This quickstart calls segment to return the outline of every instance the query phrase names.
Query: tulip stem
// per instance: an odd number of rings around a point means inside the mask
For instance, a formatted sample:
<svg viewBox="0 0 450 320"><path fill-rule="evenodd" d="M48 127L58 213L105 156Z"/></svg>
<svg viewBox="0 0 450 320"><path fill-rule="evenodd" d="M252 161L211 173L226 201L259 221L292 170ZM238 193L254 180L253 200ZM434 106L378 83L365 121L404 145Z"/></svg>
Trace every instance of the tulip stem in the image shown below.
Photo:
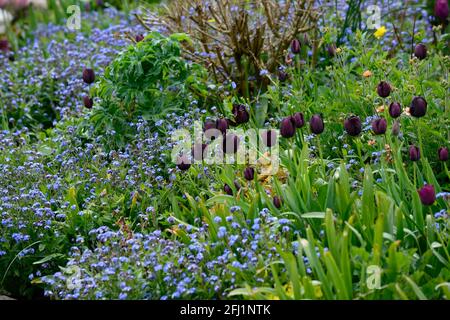
<svg viewBox="0 0 450 320"><path fill-rule="evenodd" d="M357 137L356 144L358 155L360 162L362 168L364 168L364 162L362 157L361 146L361 140L358 138Z"/></svg>

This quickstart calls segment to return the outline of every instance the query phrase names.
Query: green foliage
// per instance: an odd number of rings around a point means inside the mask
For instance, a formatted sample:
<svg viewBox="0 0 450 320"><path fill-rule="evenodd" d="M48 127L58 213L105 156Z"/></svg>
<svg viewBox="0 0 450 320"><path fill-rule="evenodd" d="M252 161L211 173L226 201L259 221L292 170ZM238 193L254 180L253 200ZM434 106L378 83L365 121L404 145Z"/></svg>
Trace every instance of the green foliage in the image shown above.
<svg viewBox="0 0 450 320"><path fill-rule="evenodd" d="M152 120L159 119L172 112L179 113L184 112L194 100L198 106L204 106L208 95L206 84L206 73L200 66L188 62L181 57L180 41L190 41L187 37L181 34L165 37L153 31L143 41L131 46L116 58L106 70L104 75L92 91L92 95L100 98L102 102L93 110L90 121L94 126L96 134L103 134L114 130L118 145L124 142L135 132L130 125L141 117L146 120Z"/></svg>

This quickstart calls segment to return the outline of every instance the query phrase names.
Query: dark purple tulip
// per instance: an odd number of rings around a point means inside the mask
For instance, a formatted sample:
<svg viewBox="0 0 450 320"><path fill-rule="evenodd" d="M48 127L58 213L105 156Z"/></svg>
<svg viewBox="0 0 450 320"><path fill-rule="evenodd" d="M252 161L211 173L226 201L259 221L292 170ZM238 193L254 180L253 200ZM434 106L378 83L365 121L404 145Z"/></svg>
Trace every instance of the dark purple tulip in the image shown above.
<svg viewBox="0 0 450 320"><path fill-rule="evenodd" d="M390 116L394 118L398 118L401 115L402 111L401 105L397 102L392 102L389 107L389 112Z"/></svg>
<svg viewBox="0 0 450 320"><path fill-rule="evenodd" d="M417 146L411 145L409 149L409 154L411 162L412 161L418 161L420 158L420 150Z"/></svg>
<svg viewBox="0 0 450 320"><path fill-rule="evenodd" d="M310 129L312 133L317 134L321 134L324 130L324 123L320 115L318 114L314 115L313 115L310 120Z"/></svg>
<svg viewBox="0 0 450 320"><path fill-rule="evenodd" d="M400 131L400 122L397 120L395 120L392 126L392 135L397 136L399 135Z"/></svg>
<svg viewBox="0 0 450 320"><path fill-rule="evenodd" d="M440 161L447 161L449 158L449 153L448 149L444 147L440 147L438 150L438 157Z"/></svg>
<svg viewBox="0 0 450 320"><path fill-rule="evenodd" d="M280 129L280 133L283 137L288 138L290 138L294 136L295 134L295 127L292 121L290 116L285 118L281 121Z"/></svg>
<svg viewBox="0 0 450 320"><path fill-rule="evenodd" d="M6 52L9 51L9 41L6 39L0 39L0 51Z"/></svg>
<svg viewBox="0 0 450 320"><path fill-rule="evenodd" d="M303 113L299 112L296 112L291 118L291 120L296 128L299 128L303 127L305 123Z"/></svg>
<svg viewBox="0 0 450 320"><path fill-rule="evenodd" d="M189 169L191 165L190 162L190 161L186 155L182 155L177 158L177 163L176 161L177 166L180 170L185 171Z"/></svg>
<svg viewBox="0 0 450 320"><path fill-rule="evenodd" d="M426 114L427 108L427 103L425 99L423 97L417 96L418 97L414 97L411 103L410 108L410 114L415 117L420 118L418 117L422 117Z"/></svg>
<svg viewBox="0 0 450 320"><path fill-rule="evenodd" d="M276 136L276 131L272 130L266 130L261 134L261 138L265 146L269 147L269 148L275 145L277 137Z"/></svg>
<svg viewBox="0 0 450 320"><path fill-rule="evenodd" d="M88 84L92 84L95 80L95 73L93 69L87 68L83 70L83 73L82 77L84 82Z"/></svg>
<svg viewBox="0 0 450 320"><path fill-rule="evenodd" d="M327 48L327 51L330 56L333 57L335 56L336 52L336 47L333 43L331 46L330 44Z"/></svg>
<svg viewBox="0 0 450 320"><path fill-rule="evenodd" d="M372 129L374 133L374 134L378 135L385 134L385 133L387 129L387 122L385 118L382 117L374 120L373 119L372 125Z"/></svg>
<svg viewBox="0 0 450 320"><path fill-rule="evenodd" d="M253 181L254 179L254 174L255 172L253 167L247 167L244 171L244 178L249 181Z"/></svg>
<svg viewBox="0 0 450 320"><path fill-rule="evenodd" d="M144 40L144 36L141 34L139 34L135 36L135 41L138 42L142 42L140 41Z"/></svg>
<svg viewBox="0 0 450 320"><path fill-rule="evenodd" d="M227 153L228 154L236 153L239 147L239 142L240 140L238 136L233 134L229 134L225 136L223 140L223 152Z"/></svg>
<svg viewBox="0 0 450 320"><path fill-rule="evenodd" d="M212 129L216 129L216 122L210 121L206 121L208 122L205 122L203 130L206 131Z"/></svg>
<svg viewBox="0 0 450 320"><path fill-rule="evenodd" d="M285 82L288 78L289 77L288 73L287 73L284 71L280 71L278 75L278 78L280 82Z"/></svg>
<svg viewBox="0 0 450 320"><path fill-rule="evenodd" d="M227 129L228 129L228 121L225 119L221 118L216 120L216 129L220 130L223 133L221 134L225 134Z"/></svg>
<svg viewBox="0 0 450 320"><path fill-rule="evenodd" d="M351 136L357 136L361 133L362 129L362 126L360 118L357 116L351 116L344 121L344 127L348 135L349 134Z"/></svg>
<svg viewBox="0 0 450 320"><path fill-rule="evenodd" d="M422 60L426 58L427 54L427 49L425 45L423 44L417 44L414 50L414 54L418 59Z"/></svg>
<svg viewBox="0 0 450 320"><path fill-rule="evenodd" d="M385 98L389 96L391 92L391 88L390 84L385 81L381 81L378 85L377 88L377 92L380 97Z"/></svg>
<svg viewBox="0 0 450 320"><path fill-rule="evenodd" d="M88 96L84 96L83 99L84 106L89 109L91 109L93 106L93 99Z"/></svg>
<svg viewBox="0 0 450 320"><path fill-rule="evenodd" d="M225 184L223 189L225 193L231 196L233 195L233 191L231 187L227 184Z"/></svg>
<svg viewBox="0 0 450 320"><path fill-rule="evenodd" d="M274 196L273 199L273 203L275 207L279 209L279 207L280 209L282 205L282 201L280 197L276 196Z"/></svg>
<svg viewBox="0 0 450 320"><path fill-rule="evenodd" d="M293 54L299 54L301 50L301 44L299 40L297 39L293 39L291 43L291 50Z"/></svg>
<svg viewBox="0 0 450 320"><path fill-rule="evenodd" d="M449 14L449 10L448 1L446 0L437 0L435 3L434 12L435 16L439 18L440 20L444 22L447 18Z"/></svg>
<svg viewBox="0 0 450 320"><path fill-rule="evenodd" d="M204 157L204 152L207 146L206 144L196 143L191 149L192 157L197 161L202 161Z"/></svg>
<svg viewBox="0 0 450 320"><path fill-rule="evenodd" d="M241 188L241 186L238 180L236 178L234 181L234 185L237 191L239 191Z"/></svg>
<svg viewBox="0 0 450 320"><path fill-rule="evenodd" d="M435 202L436 198L435 190L433 185L425 185L425 186L421 188L418 192L420 199L423 205L431 205Z"/></svg>
<svg viewBox="0 0 450 320"><path fill-rule="evenodd" d="M232 114L233 112L234 118L236 123L239 124L247 123L249 120L249 114L244 105L233 105Z"/></svg>

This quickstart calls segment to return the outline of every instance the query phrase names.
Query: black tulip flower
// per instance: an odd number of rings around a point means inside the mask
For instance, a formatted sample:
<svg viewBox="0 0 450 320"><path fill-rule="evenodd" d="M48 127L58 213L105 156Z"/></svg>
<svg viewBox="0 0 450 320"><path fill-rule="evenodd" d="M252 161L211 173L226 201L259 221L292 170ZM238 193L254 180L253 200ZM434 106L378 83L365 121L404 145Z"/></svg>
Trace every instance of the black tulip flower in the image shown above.
<svg viewBox="0 0 450 320"><path fill-rule="evenodd" d="M278 78L280 82L285 82L288 78L289 77L288 73L287 73L284 71L280 71L278 75Z"/></svg>
<svg viewBox="0 0 450 320"><path fill-rule="evenodd" d="M389 107L389 112L390 116L394 118L398 118L401 114L402 113L402 109L400 103L396 102L392 102Z"/></svg>
<svg viewBox="0 0 450 320"><path fill-rule="evenodd" d="M304 126L305 122L303 113L299 112L296 112L291 118L291 120L296 128L300 128Z"/></svg>
<svg viewBox="0 0 450 320"><path fill-rule="evenodd" d="M225 193L231 196L233 195L233 191L231 187L227 184L225 184L223 189Z"/></svg>
<svg viewBox="0 0 450 320"><path fill-rule="evenodd" d="M330 44L327 48L327 51L330 56L333 57L336 55L336 47L333 43L331 46Z"/></svg>
<svg viewBox="0 0 450 320"><path fill-rule="evenodd" d="M6 52L9 51L9 41L5 39L0 39L0 51Z"/></svg>
<svg viewBox="0 0 450 320"><path fill-rule="evenodd" d="M389 96L391 92L391 87L389 83L385 81L381 81L378 85L377 88L377 92L380 97L385 98Z"/></svg>
<svg viewBox="0 0 450 320"><path fill-rule="evenodd" d="M181 171L185 171L189 169L191 165L190 162L190 161L186 155L182 155L177 158L177 163L176 161L177 166Z"/></svg>
<svg viewBox="0 0 450 320"><path fill-rule="evenodd" d="M416 57L421 60L425 59L427 56L427 49L425 45L423 44L419 44L415 46L414 53L415 57Z"/></svg>
<svg viewBox="0 0 450 320"><path fill-rule="evenodd" d="M321 134L324 130L324 124L323 120L319 114L315 114L317 115L313 115L310 120L310 129L312 133L317 134Z"/></svg>
<svg viewBox="0 0 450 320"><path fill-rule="evenodd" d="M282 136L286 138L290 138L294 136L295 134L295 127L291 119L291 116L284 118L281 122L280 129L280 133Z"/></svg>
<svg viewBox="0 0 450 320"><path fill-rule="evenodd" d="M385 133L387 129L387 122L385 118L381 117L374 120L373 119L372 125L372 129L374 133L374 134L379 135L385 134Z"/></svg>
<svg viewBox="0 0 450 320"><path fill-rule="evenodd" d="M275 145L277 137L276 135L276 131L272 130L266 130L261 134L261 138L265 146L269 147L269 148Z"/></svg>
<svg viewBox="0 0 450 320"><path fill-rule="evenodd" d="M398 136L400 133L400 122L397 120L395 120L392 126L392 135L394 136Z"/></svg>
<svg viewBox="0 0 450 320"><path fill-rule="evenodd" d="M446 0L437 0L435 3L434 11L434 15L444 22L448 18L449 12L449 8L448 1Z"/></svg>
<svg viewBox="0 0 450 320"><path fill-rule="evenodd" d="M429 185L429 184L421 188L418 192L420 199L423 205L431 205L435 202L436 198L436 195L435 190L433 185Z"/></svg>
<svg viewBox="0 0 450 320"><path fill-rule="evenodd" d="M293 54L299 54L301 50L301 44L299 40L297 39L293 39L291 43L291 50Z"/></svg>
<svg viewBox="0 0 450 320"><path fill-rule="evenodd" d="M84 96L83 99L84 106L89 109L91 109L93 106L93 99L88 96Z"/></svg>
<svg viewBox="0 0 450 320"><path fill-rule="evenodd" d="M425 99L423 97L417 96L418 97L414 97L411 103L410 108L410 114L415 117L419 118L425 116L427 109L427 103Z"/></svg>
<svg viewBox="0 0 450 320"><path fill-rule="evenodd" d="M344 121L344 127L348 135L349 134L351 136L357 136L361 133L362 129L362 126L360 118L357 116L351 116Z"/></svg>
<svg viewBox="0 0 450 320"><path fill-rule="evenodd" d="M247 123L249 120L249 114L245 106L243 105L233 105L232 114L233 112L235 122L238 124L240 124Z"/></svg>
<svg viewBox="0 0 450 320"><path fill-rule="evenodd" d="M95 73L93 69L87 68L83 70L83 73L82 77L84 82L88 84L92 84L95 80Z"/></svg>
<svg viewBox="0 0 450 320"><path fill-rule="evenodd" d="M225 119L221 118L216 120L216 129L220 130L223 133L221 134L225 134L227 129L228 129L229 125L228 126L228 121Z"/></svg>
<svg viewBox="0 0 450 320"><path fill-rule="evenodd" d="M449 158L449 153L448 149L444 147L440 147L438 150L438 157L440 161L447 161Z"/></svg>
<svg viewBox="0 0 450 320"><path fill-rule="evenodd" d="M206 144L196 143L191 149L192 157L197 161L202 161L204 158L204 153L207 146Z"/></svg>
<svg viewBox="0 0 450 320"><path fill-rule="evenodd" d="M136 42L140 42L144 40L144 36L141 34L139 34L135 36L135 40Z"/></svg>
<svg viewBox="0 0 450 320"><path fill-rule="evenodd" d="M216 129L216 122L210 121L206 121L208 122L205 122L203 130L204 130L204 132L211 129Z"/></svg>
<svg viewBox="0 0 450 320"><path fill-rule="evenodd" d="M244 178L249 181L253 181L254 179L254 175L255 171L253 167L247 167L244 171Z"/></svg>
<svg viewBox="0 0 450 320"><path fill-rule="evenodd" d="M223 140L223 152L229 154L236 153L239 147L239 144L240 140L238 136L233 134L229 134L225 136Z"/></svg>
<svg viewBox="0 0 450 320"><path fill-rule="evenodd" d="M238 180L236 179L235 178L234 182L233 182L236 189L238 192L241 188L241 186Z"/></svg>
<svg viewBox="0 0 450 320"><path fill-rule="evenodd" d="M411 145L409 149L409 156L411 161L418 161L420 158L420 150L417 146Z"/></svg>
<svg viewBox="0 0 450 320"><path fill-rule="evenodd" d="M273 203L274 205L277 209L281 208L282 204L282 199L278 196L274 196L273 199Z"/></svg>

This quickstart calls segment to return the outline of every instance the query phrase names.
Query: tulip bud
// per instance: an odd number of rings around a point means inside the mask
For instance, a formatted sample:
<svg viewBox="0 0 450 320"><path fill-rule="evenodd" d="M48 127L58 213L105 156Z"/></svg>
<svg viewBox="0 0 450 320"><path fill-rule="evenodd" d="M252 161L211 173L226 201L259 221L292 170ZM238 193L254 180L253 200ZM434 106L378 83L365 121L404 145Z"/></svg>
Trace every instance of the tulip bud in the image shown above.
<svg viewBox="0 0 450 320"><path fill-rule="evenodd" d="M9 41L6 39L0 39L0 51L6 52L9 51Z"/></svg>
<svg viewBox="0 0 450 320"><path fill-rule="evenodd" d="M282 199L280 197L276 196L273 197L273 202L274 206L278 209L281 208L282 204Z"/></svg>
<svg viewBox="0 0 450 320"><path fill-rule="evenodd" d="M344 127L348 135L349 134L351 136L357 136L361 133L362 129L362 126L360 118L356 116L352 116L350 117L344 121Z"/></svg>
<svg viewBox="0 0 450 320"><path fill-rule="evenodd" d="M394 136L398 136L400 132L400 123L397 119L396 121L394 121L392 128L392 135Z"/></svg>
<svg viewBox="0 0 450 320"><path fill-rule="evenodd" d="M237 124L241 124L245 123L249 121L249 114L244 105L233 105L233 109L232 112L234 116L235 120L235 121Z"/></svg>
<svg viewBox="0 0 450 320"><path fill-rule="evenodd" d="M377 88L377 92L380 97L385 98L389 96L391 92L391 88L390 84L384 81L382 81L378 84Z"/></svg>
<svg viewBox="0 0 450 320"><path fill-rule="evenodd" d="M418 192L420 199L423 205L431 205L435 202L436 198L435 190L433 185L425 185L425 186L421 188Z"/></svg>
<svg viewBox="0 0 450 320"><path fill-rule="evenodd" d="M265 146L269 147L269 148L276 144L276 132L273 130L266 130L262 132L261 137L262 140Z"/></svg>
<svg viewBox="0 0 450 320"><path fill-rule="evenodd" d="M225 136L223 140L223 152L229 154L236 153L238 149L239 145L239 141L240 141L238 136L233 134L229 134Z"/></svg>
<svg viewBox="0 0 450 320"><path fill-rule="evenodd" d="M439 18L440 20L444 22L447 18L449 14L449 10L448 1L446 0L437 0L435 3L434 12L435 16Z"/></svg>
<svg viewBox="0 0 450 320"><path fill-rule="evenodd" d="M293 54L299 54L301 50L301 44L299 40L297 39L293 39L291 43L291 50Z"/></svg>
<svg viewBox="0 0 450 320"><path fill-rule="evenodd" d="M285 118L281 121L280 129L280 133L283 137L288 138L290 138L294 136L295 134L295 128L294 124L293 124L290 116Z"/></svg>
<svg viewBox="0 0 450 320"><path fill-rule="evenodd" d="M411 145L409 149L409 154L411 162L412 161L418 161L420 158L420 150L417 146Z"/></svg>
<svg viewBox="0 0 450 320"><path fill-rule="evenodd" d="M84 82L88 84L92 84L95 80L95 74L93 69L85 68L87 69L84 69L82 77Z"/></svg>
<svg viewBox="0 0 450 320"><path fill-rule="evenodd" d="M425 45L423 44L417 44L414 50L414 54L418 59L422 60L426 58L427 54L427 49Z"/></svg>
<svg viewBox="0 0 450 320"><path fill-rule="evenodd" d="M278 78L280 82L285 82L288 78L289 77L288 73L287 73L284 71L280 71L278 75Z"/></svg>
<svg viewBox="0 0 450 320"><path fill-rule="evenodd" d="M293 123L296 128L299 128L303 127L305 122L304 119L303 113L300 112L296 112L291 118L292 123Z"/></svg>
<svg viewBox="0 0 450 320"><path fill-rule="evenodd" d="M440 161L447 161L449 158L449 152L447 148L443 147L442 147L438 149L438 157Z"/></svg>
<svg viewBox="0 0 450 320"><path fill-rule="evenodd" d="M84 106L89 109L91 109L93 106L93 99L88 96L84 96L83 98Z"/></svg>
<svg viewBox="0 0 450 320"><path fill-rule="evenodd" d="M216 129L220 130L223 133L221 134L225 134L227 129L228 129L228 122L227 120L222 118L223 119L217 119L216 122Z"/></svg>
<svg viewBox="0 0 450 320"><path fill-rule="evenodd" d="M196 143L191 149L192 157L197 161L202 161L204 158L204 152L207 146L206 144Z"/></svg>
<svg viewBox="0 0 450 320"><path fill-rule="evenodd" d="M141 34L139 34L135 36L135 41L138 42L142 42L140 41L144 40L144 36Z"/></svg>
<svg viewBox="0 0 450 320"><path fill-rule="evenodd" d="M394 118L398 118L401 114L402 112L401 105L397 102L392 102L389 107L389 112L390 116Z"/></svg>
<svg viewBox="0 0 450 320"><path fill-rule="evenodd" d="M183 155L178 157L176 162L177 166L180 170L185 171L189 169L191 165L190 162L190 161L186 155Z"/></svg>
<svg viewBox="0 0 450 320"><path fill-rule="evenodd" d="M320 115L318 114L314 115L313 115L310 120L310 129L312 133L317 134L321 134L324 130L324 123Z"/></svg>
<svg viewBox="0 0 450 320"><path fill-rule="evenodd" d="M216 122L210 121L206 121L208 122L205 122L203 130L204 130L204 132L211 129L216 129Z"/></svg>
<svg viewBox="0 0 450 320"><path fill-rule="evenodd" d="M419 97L414 97L411 103L410 108L410 114L415 117L420 118L418 117L422 117L426 114L427 108L427 104L426 100L422 97L418 96Z"/></svg>
<svg viewBox="0 0 450 320"><path fill-rule="evenodd" d="M249 181L253 181L254 179L254 168L250 167L247 167L244 171L244 178Z"/></svg>
<svg viewBox="0 0 450 320"><path fill-rule="evenodd" d="M330 44L327 48L328 54L332 57L334 57L336 54L336 47L333 43L331 46Z"/></svg>
<svg viewBox="0 0 450 320"><path fill-rule="evenodd" d="M374 134L378 135L385 134L385 133L387 129L387 122L385 118L382 117L374 120L373 119L372 125L372 129L374 133Z"/></svg>
<svg viewBox="0 0 450 320"><path fill-rule="evenodd" d="M238 180L236 178L234 181L234 185L237 191L239 191L241 188L241 186Z"/></svg>
<svg viewBox="0 0 450 320"><path fill-rule="evenodd" d="M223 189L225 193L231 196L233 195L233 191L231 187L227 184L225 184Z"/></svg>

